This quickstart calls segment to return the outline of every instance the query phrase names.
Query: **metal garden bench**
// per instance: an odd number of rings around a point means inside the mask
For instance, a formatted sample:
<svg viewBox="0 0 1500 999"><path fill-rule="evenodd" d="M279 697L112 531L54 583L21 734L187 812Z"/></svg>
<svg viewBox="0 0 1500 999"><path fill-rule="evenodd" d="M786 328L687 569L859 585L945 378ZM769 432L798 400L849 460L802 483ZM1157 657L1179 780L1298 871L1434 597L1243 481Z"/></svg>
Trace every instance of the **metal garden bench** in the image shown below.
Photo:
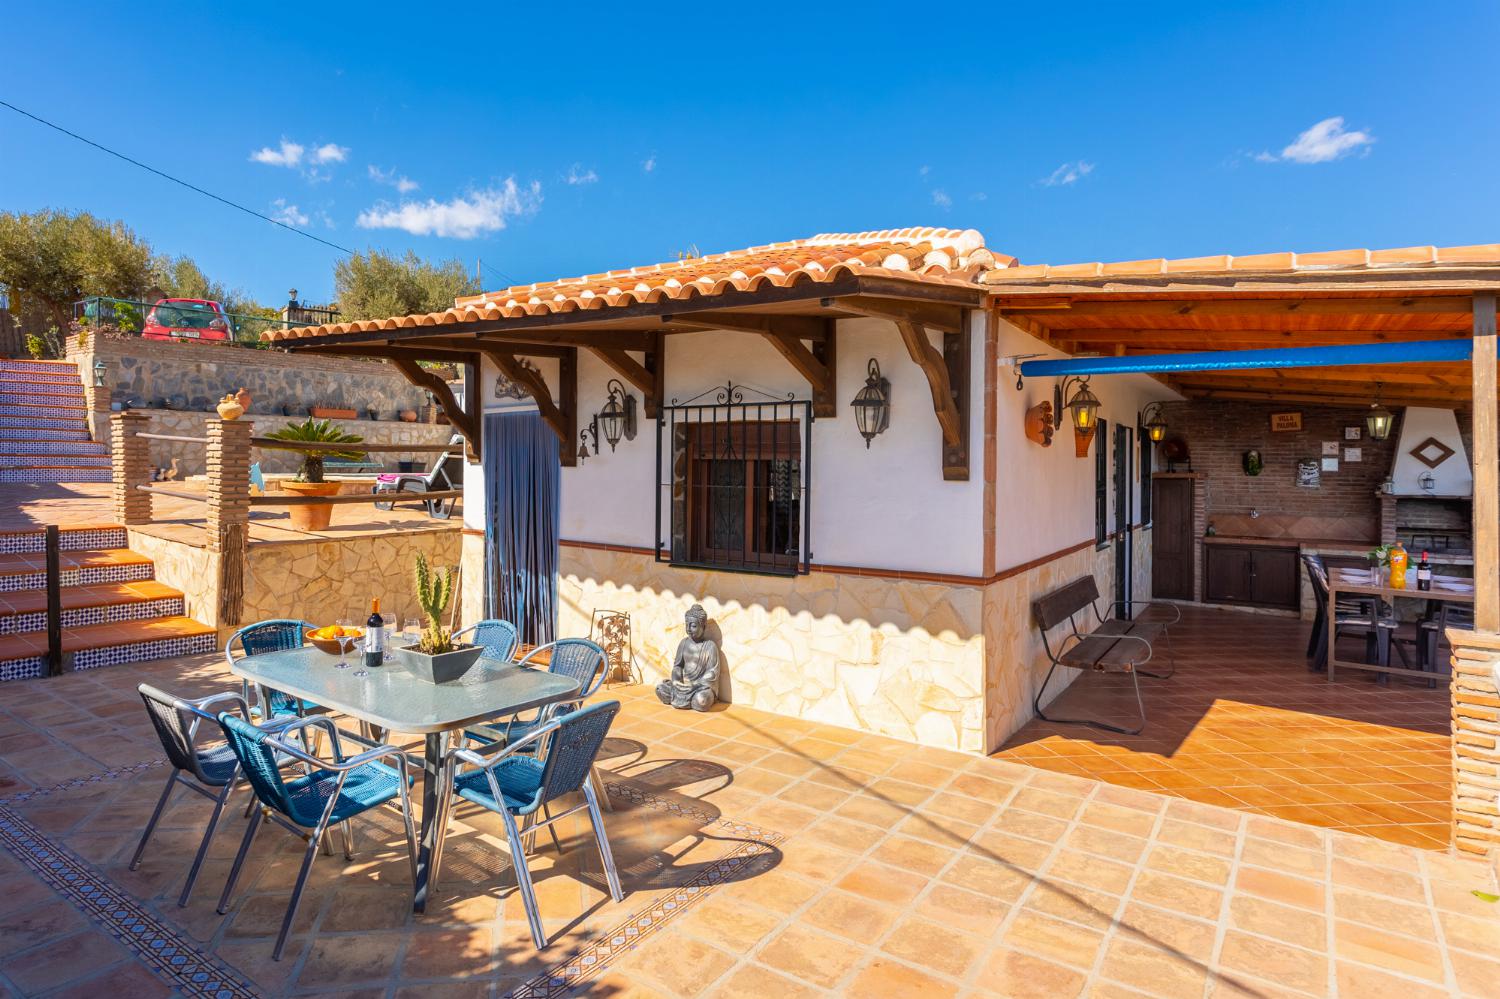
<svg viewBox="0 0 1500 999"><path fill-rule="evenodd" d="M1169 626L1180 621L1180 611L1171 604L1152 601L1121 601L1129 613L1142 606L1146 609L1133 617L1105 617L1099 610L1100 593L1093 575L1078 579L1034 601L1031 608L1051 666L1033 701L1036 715L1045 721L1086 725L1123 734L1138 734L1145 727L1146 717L1139 686L1139 674L1163 680L1175 674L1175 657L1171 652ZM1042 708L1045 692L1057 667L1099 672L1128 673L1131 677L1141 724L1131 730L1093 719L1047 717ZM1169 667L1164 673L1144 669L1153 658L1153 643L1159 639L1166 645ZM1054 647L1048 631L1065 623L1069 630ZM1084 612L1092 610L1092 625Z"/></svg>

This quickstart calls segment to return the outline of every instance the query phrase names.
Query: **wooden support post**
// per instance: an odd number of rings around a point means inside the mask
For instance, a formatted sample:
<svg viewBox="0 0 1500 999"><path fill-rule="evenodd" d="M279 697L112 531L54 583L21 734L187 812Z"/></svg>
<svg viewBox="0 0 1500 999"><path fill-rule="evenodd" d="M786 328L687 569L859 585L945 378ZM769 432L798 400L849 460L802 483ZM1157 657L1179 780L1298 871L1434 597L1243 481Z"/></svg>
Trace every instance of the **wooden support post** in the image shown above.
<svg viewBox="0 0 1500 999"><path fill-rule="evenodd" d="M645 413L647 417L653 419L657 418L659 407L665 404L665 376L667 335L663 332L657 332L654 337L654 344L651 352L647 355L646 366L652 375L653 383L652 391L647 400Z"/></svg>
<svg viewBox="0 0 1500 999"><path fill-rule="evenodd" d="M145 429L149 419L145 414L134 411L125 411L111 415L112 501L114 519L119 523L126 526L149 523L152 518L152 501L149 495L140 491L135 487L148 483L151 477L149 443L137 437L137 432Z"/></svg>
<svg viewBox="0 0 1500 999"><path fill-rule="evenodd" d="M60 533L58 525L52 524L45 527L46 585L46 620L47 652L46 675L57 676L63 673L64 662L62 644L60 581Z"/></svg>
<svg viewBox="0 0 1500 999"><path fill-rule="evenodd" d="M1473 301L1472 397L1473 401L1473 513L1475 596L1475 630L1482 632L1500 632L1500 471L1500 446L1497 442L1500 416L1497 412L1497 339L1496 294L1475 294Z"/></svg>
<svg viewBox="0 0 1500 999"><path fill-rule="evenodd" d="M560 439L560 461L563 466L570 467L576 464L577 439L576 412L570 417L553 401L550 390L543 379L532 369L519 363L514 353L487 347L481 351L494 362L508 379L525 387L538 407L539 413ZM576 411L576 351L572 371L573 407Z"/></svg>
<svg viewBox="0 0 1500 999"><path fill-rule="evenodd" d="M421 368L417 361L407 357L390 357L391 362L412 384L431 392L457 432L464 437L473 453L478 454L480 450L480 440L475 426L471 423L465 410L459 405L447 383L437 375Z"/></svg>
<svg viewBox="0 0 1500 999"><path fill-rule="evenodd" d="M940 353L929 341L924 327L914 322L897 321L896 325L909 354L926 376L935 413L942 431L944 479L952 481L966 481L968 477L968 443L967 420L969 353L967 334L944 334L944 349Z"/></svg>
<svg viewBox="0 0 1500 999"><path fill-rule="evenodd" d="M562 441L560 448L560 463L565 467L574 467L577 462L576 446L572 443L577 440L579 427L578 376L577 347L567 347L559 361L559 389L560 401L559 408L563 422Z"/></svg>

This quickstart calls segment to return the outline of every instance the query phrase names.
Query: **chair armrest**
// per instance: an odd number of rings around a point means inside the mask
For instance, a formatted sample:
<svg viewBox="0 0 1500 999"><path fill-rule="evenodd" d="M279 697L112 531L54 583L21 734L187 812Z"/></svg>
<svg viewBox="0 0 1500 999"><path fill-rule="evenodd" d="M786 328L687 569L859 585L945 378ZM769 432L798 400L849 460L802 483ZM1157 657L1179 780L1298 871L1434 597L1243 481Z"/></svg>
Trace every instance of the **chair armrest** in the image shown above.
<svg viewBox="0 0 1500 999"><path fill-rule="evenodd" d="M493 743L476 751L471 749L456 749L449 752L448 757L455 761L467 763L482 768L492 767L500 761L550 734L562 724L556 721L549 721L522 738L505 744Z"/></svg>
<svg viewBox="0 0 1500 999"><path fill-rule="evenodd" d="M218 712L212 712L206 709L211 705L223 702L228 702L238 709L242 717L248 724L251 720L250 710L247 703L241 694L233 692L222 692L195 699L179 699L178 705L208 721L216 721Z"/></svg>
<svg viewBox="0 0 1500 999"><path fill-rule="evenodd" d="M525 666L532 662L537 656L545 652L549 654L556 644L555 642L550 642L536 647L516 664L521 666Z"/></svg>
<svg viewBox="0 0 1500 999"><path fill-rule="evenodd" d="M278 731L278 745L287 735L308 727L324 728L329 734L333 760L327 761L301 753L300 758L331 769L337 769L334 765L342 763L344 759L339 731L331 719L325 715L315 715L311 716L298 716Z"/></svg>

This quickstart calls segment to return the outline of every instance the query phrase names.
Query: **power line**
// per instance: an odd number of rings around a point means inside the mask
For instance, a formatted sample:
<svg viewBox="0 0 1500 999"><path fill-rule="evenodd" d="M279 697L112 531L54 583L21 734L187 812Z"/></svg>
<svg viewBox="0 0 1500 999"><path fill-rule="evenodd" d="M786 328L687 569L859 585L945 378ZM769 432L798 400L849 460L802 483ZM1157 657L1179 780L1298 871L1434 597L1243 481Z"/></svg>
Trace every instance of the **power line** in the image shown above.
<svg viewBox="0 0 1500 999"><path fill-rule="evenodd" d="M344 253L354 255L356 251L344 247L249 208L143 163L0 99L0 105L32 120L142 169L230 207Z"/></svg>

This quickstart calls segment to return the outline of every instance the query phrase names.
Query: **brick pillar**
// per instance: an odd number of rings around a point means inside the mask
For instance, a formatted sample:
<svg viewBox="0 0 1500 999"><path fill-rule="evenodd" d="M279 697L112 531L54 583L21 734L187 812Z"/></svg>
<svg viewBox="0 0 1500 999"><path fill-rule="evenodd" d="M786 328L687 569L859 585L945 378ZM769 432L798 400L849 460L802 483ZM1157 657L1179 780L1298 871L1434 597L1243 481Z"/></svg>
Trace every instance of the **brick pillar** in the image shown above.
<svg viewBox="0 0 1500 999"><path fill-rule="evenodd" d="M250 509L250 477L252 421L209 418L206 422L207 433L206 468L208 485L206 529L208 548L217 563L215 623L219 627L232 627L241 623L248 542L248 521Z"/></svg>
<svg viewBox="0 0 1500 999"><path fill-rule="evenodd" d="M113 475L113 507L115 520L122 525L148 524L152 518L152 497L147 493L140 490L136 486L149 483L151 475L149 443L135 436L136 432L145 430L148 420L147 415L131 411L112 414L111 421L111 452Z"/></svg>
<svg viewBox="0 0 1500 999"><path fill-rule="evenodd" d="M1453 818L1453 845L1462 852L1491 855L1500 845L1500 748L1496 748L1500 730L1500 697L1493 672L1500 661L1500 635L1453 629L1447 632L1453 651L1453 676L1450 686L1452 712Z"/></svg>
<svg viewBox="0 0 1500 999"><path fill-rule="evenodd" d="M228 421L210 417L206 422L208 442L206 453L207 493L207 529L209 550L224 551L228 534L237 527L241 532L248 521L250 505L250 489L249 470L253 422L246 420Z"/></svg>

